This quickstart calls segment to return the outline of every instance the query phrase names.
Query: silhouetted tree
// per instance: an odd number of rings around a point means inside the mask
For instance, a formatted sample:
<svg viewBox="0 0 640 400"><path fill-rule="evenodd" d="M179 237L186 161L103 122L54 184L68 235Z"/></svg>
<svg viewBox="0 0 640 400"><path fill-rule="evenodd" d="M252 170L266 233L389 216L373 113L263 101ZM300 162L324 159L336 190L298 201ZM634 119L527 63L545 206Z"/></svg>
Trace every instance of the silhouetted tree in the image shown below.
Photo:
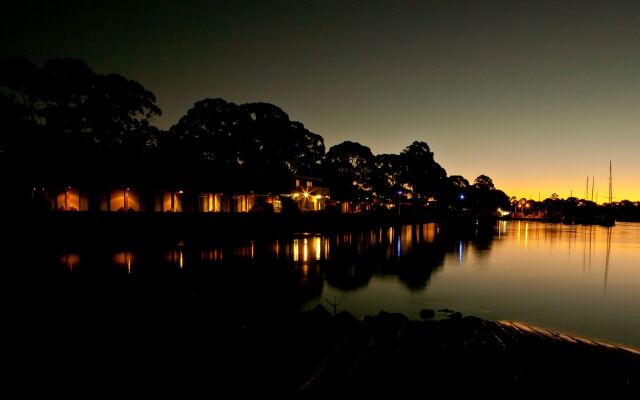
<svg viewBox="0 0 640 400"><path fill-rule="evenodd" d="M253 103L239 106L220 99L206 99L196 103L178 123L173 126L165 139L167 146L166 151L176 153L176 159L181 161L180 176L188 173L200 182L206 181L210 185L212 175L221 187L239 190L280 191L288 191L293 175L316 175L324 152L324 142L322 137L309 131L299 122L291 121L286 113L276 106L265 103Z"/></svg>
<svg viewBox="0 0 640 400"><path fill-rule="evenodd" d="M24 161L15 165L23 173L22 178L30 183L67 184L87 184L116 179L129 181L141 179L141 157L145 147L150 145L149 138L156 129L149 126L149 119L160 114L160 110L155 104L155 97L138 83L115 74L103 75L96 74L82 61L71 59L49 60L42 69L23 59L2 60L0 88L2 95L2 135L10 145L3 146L10 159Z"/></svg>
<svg viewBox="0 0 640 400"><path fill-rule="evenodd" d="M434 156L429 147L425 142L414 141L413 143L403 150L400 154L402 161L403 168L401 172L400 177L403 187L412 192L414 198L418 200L423 199L425 200L432 196L439 197L445 187L446 171L434 160Z"/></svg>
<svg viewBox="0 0 640 400"><path fill-rule="evenodd" d="M170 181L176 184L181 182L190 186L198 184L209 177L211 183L216 183L224 189L229 184L240 179L240 172L244 159L241 150L242 145L240 132L247 129L248 119L239 106L233 103L229 103L221 99L204 99L196 103L162 138L159 144L160 160L174 160L174 162L163 162L165 169L164 174Z"/></svg>
<svg viewBox="0 0 640 400"><path fill-rule="evenodd" d="M479 175L474 181L474 186L479 189L484 190L494 190L495 188L494 184L491 178L485 175Z"/></svg>
<svg viewBox="0 0 640 400"><path fill-rule="evenodd" d="M511 206L509 198L502 190L496 190L491 178L485 175L479 175L474 181L474 185L468 189L468 193L465 200L476 215L490 215L495 214L498 208L505 210L508 210Z"/></svg>
<svg viewBox="0 0 640 400"><path fill-rule="evenodd" d="M286 113L276 106L266 103L252 103L241 106L251 122L248 131L244 136L245 165L251 176L260 177L259 182L279 183L278 187L282 190L288 190L292 175L316 175L325 152L324 141L322 137L307 130L302 123L291 121Z"/></svg>
<svg viewBox="0 0 640 400"><path fill-rule="evenodd" d="M468 202L464 199L469 197L470 185L468 180L459 175L451 175L446 180L444 192L440 199L442 203L443 207L447 207L453 210L459 210L466 207Z"/></svg>
<svg viewBox="0 0 640 400"><path fill-rule="evenodd" d="M151 146L150 135L156 130L149 127L149 119L161 113L160 109L155 105L155 96L138 83L116 74L100 75L94 73L81 61L69 59L48 61L45 65L45 69L50 77L51 91L47 97L49 103L45 110L46 125L60 139L57 155L64 158L60 166L69 173L78 169L78 165L93 166L88 171L91 175L81 174L82 181L86 182L99 176L107 182L114 180L121 182L142 182L143 165L140 161L146 146Z"/></svg>
<svg viewBox="0 0 640 400"><path fill-rule="evenodd" d="M44 89L43 80L43 72L25 58L0 59L0 165L3 171L12 171L12 174L4 174L5 179L15 180L20 177L29 177L29 182L41 184L35 180L35 171L41 172L44 165L42 162L43 152L48 146L40 146L42 134L42 119L40 108L44 106L43 93Z"/></svg>
<svg viewBox="0 0 640 400"><path fill-rule="evenodd" d="M454 187L463 190L468 189L470 185L468 180L463 177L464 176L456 175L452 175L448 177L448 179L449 183Z"/></svg>
<svg viewBox="0 0 640 400"><path fill-rule="evenodd" d="M325 157L323 168L325 176L333 197L340 199L360 199L369 197L372 189L371 185L375 166L374 157L369 148L358 143L349 141L345 141L330 148Z"/></svg>
<svg viewBox="0 0 640 400"><path fill-rule="evenodd" d="M375 156L374 160L375 166L374 175L372 180L373 190L377 197L384 201L394 201L398 196L398 192L403 190L400 179L403 167L402 162L402 158L397 154L382 154Z"/></svg>

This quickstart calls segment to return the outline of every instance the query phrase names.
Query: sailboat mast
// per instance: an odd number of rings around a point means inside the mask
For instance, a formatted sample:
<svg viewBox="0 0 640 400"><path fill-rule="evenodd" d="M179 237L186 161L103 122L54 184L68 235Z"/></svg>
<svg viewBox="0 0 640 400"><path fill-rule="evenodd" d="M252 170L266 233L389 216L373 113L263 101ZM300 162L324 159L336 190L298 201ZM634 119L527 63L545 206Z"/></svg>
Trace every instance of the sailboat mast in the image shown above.
<svg viewBox="0 0 640 400"><path fill-rule="evenodd" d="M589 178L587 175L586 182L586 186L584 199L587 200L588 200L589 188Z"/></svg>
<svg viewBox="0 0 640 400"><path fill-rule="evenodd" d="M609 183L609 196L608 201L610 205L612 202L613 197L612 194L612 164L610 159L610 164Z"/></svg>

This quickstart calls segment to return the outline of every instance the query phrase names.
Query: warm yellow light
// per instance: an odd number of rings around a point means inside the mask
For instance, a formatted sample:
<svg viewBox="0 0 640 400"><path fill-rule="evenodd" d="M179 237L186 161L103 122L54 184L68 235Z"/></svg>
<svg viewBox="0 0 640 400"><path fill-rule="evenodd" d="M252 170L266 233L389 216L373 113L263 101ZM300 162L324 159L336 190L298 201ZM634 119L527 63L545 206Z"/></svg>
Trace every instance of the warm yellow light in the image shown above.
<svg viewBox="0 0 640 400"><path fill-rule="evenodd" d="M315 258L316 260L320 260L321 258L321 239L320 237L316 237L315 240Z"/></svg>
<svg viewBox="0 0 640 400"><path fill-rule="evenodd" d="M315 196L316 200L319 200L323 197L321 195L317 195Z"/></svg>
<svg viewBox="0 0 640 400"><path fill-rule="evenodd" d="M183 194L185 192L183 190L179 190L178 192L179 194Z"/></svg>
<svg viewBox="0 0 640 400"><path fill-rule="evenodd" d="M293 242L293 260L294 262L298 262L299 258L299 244L298 239L294 239Z"/></svg>
<svg viewBox="0 0 640 400"><path fill-rule="evenodd" d="M309 196L309 193L307 192L303 192L303 196L306 198L310 197Z"/></svg>
<svg viewBox="0 0 640 400"><path fill-rule="evenodd" d="M67 254L63 256L62 255L61 259L61 263L65 265L71 271L73 271L78 265L80 261L80 256L76 254Z"/></svg>
<svg viewBox="0 0 640 400"><path fill-rule="evenodd" d="M303 241L303 261L306 262L308 261L308 245L306 237Z"/></svg>
<svg viewBox="0 0 640 400"><path fill-rule="evenodd" d="M113 262L118 265L125 266L127 269L128 273L131 273L131 269L132 263L134 257L132 253L127 251L128 252L119 252L113 255Z"/></svg>

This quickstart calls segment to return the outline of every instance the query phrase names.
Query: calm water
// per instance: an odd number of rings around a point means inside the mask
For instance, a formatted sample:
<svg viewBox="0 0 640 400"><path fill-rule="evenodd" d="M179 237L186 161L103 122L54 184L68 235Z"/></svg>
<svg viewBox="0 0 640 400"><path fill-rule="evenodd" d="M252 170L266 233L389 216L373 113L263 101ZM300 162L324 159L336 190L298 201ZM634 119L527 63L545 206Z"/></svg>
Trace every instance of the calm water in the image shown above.
<svg viewBox="0 0 640 400"><path fill-rule="evenodd" d="M221 312L240 316L264 312L293 312L320 304L338 303L337 308L358 315L378 313L381 309L418 318L421 308L451 309L484 318L514 320L640 347L640 224L619 223L615 227L577 226L514 221L498 223L489 234L480 232L454 233L435 224L407 225L333 235L298 234L287 237L249 240L189 241L166 245L140 243L133 245L98 244L89 248L78 248L70 244L54 249L19 254L11 265L18 274L12 277L23 283L15 300L19 302L46 303L48 309L63 312L80 304L87 310L106 309L113 313L134 308L143 312L196 311L202 317Z"/></svg>
<svg viewBox="0 0 640 400"><path fill-rule="evenodd" d="M402 312L417 319L421 308L447 308L488 319L516 320L567 332L605 339L616 342L640 346L640 224L618 223L615 227L581 226L512 221L499 223L497 235L488 244L459 239L453 247L450 243L440 261L424 284L414 287L399 275L390 275L376 271L363 282L360 288L349 290L333 284L325 285L321 295L326 305L328 301L340 301L339 306L358 314L376 313L380 309ZM410 240L412 232L403 230L395 240L387 244L392 254L403 256L423 245Z"/></svg>

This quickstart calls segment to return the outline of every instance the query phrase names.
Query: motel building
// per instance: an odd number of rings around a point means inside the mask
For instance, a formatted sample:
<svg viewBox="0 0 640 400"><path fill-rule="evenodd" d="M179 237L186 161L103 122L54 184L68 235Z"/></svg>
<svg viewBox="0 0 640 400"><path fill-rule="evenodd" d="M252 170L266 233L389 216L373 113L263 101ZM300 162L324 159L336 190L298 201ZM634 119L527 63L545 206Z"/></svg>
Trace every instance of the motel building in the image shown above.
<svg viewBox="0 0 640 400"><path fill-rule="evenodd" d="M329 189L325 187L320 186L321 181L319 179L299 177L295 179L295 185L290 197L293 199L300 210L304 212L315 211L320 211L326 208L329 198Z"/></svg>
<svg viewBox="0 0 640 400"><path fill-rule="evenodd" d="M314 212L324 210L329 202L329 189L320 185L321 180L312 178L295 178L295 183L289 193L232 193L197 191L190 191L179 188L161 190L139 189L133 186L112 188L108 190L86 190L82 188L71 186L53 188L33 187L31 194L32 203L43 205L53 211L66 212L80 211L119 212L191 212L224 213L270 212L279 213L284 210L284 203L293 204L302 212Z"/></svg>

